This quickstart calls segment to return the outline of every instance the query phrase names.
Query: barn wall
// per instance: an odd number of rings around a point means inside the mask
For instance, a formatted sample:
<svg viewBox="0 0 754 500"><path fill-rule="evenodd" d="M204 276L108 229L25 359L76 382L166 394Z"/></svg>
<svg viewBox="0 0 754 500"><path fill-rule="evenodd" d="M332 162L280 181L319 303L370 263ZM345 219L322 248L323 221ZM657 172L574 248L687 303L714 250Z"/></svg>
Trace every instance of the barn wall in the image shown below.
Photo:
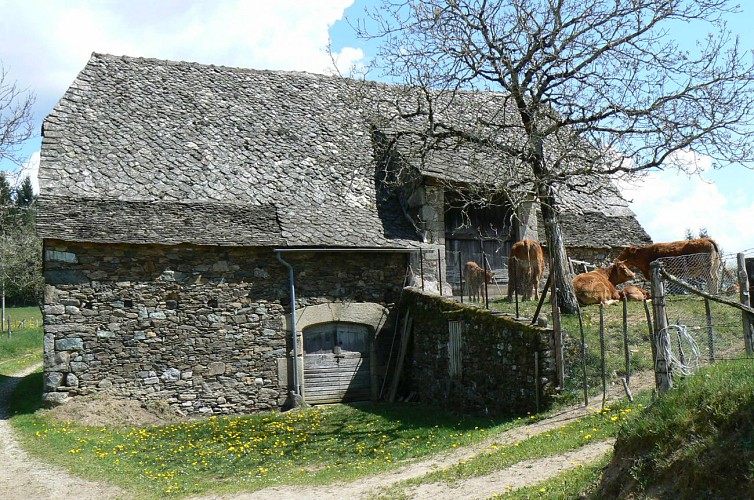
<svg viewBox="0 0 754 500"><path fill-rule="evenodd" d="M492 314L485 310L427 294L415 289L406 289L402 308L408 308L413 318L412 346L405 390L416 392L422 401L459 412L500 416L505 415L521 415L536 411L538 385L541 409L548 407L555 378L554 352L551 343L552 331L514 321L510 317ZM461 326L460 353L460 366L455 366L449 332L449 321L459 321ZM540 383L535 384L535 353L538 353Z"/></svg>
<svg viewBox="0 0 754 500"><path fill-rule="evenodd" d="M45 390L48 403L58 402L68 397L104 391L146 402L163 401L182 414L229 414L278 409L285 405L292 380L288 361L293 344L285 330L285 315L290 313L288 271L276 258L272 249L145 245L141 246L77 244L46 240L45 245ZM359 253L308 254L290 253L283 256L295 269L297 307L330 303L371 302L390 308L398 299L405 274L406 258L405 254ZM389 345L381 330L377 335L376 346ZM389 320L382 329L393 334ZM378 357L387 358L388 353L378 349Z"/></svg>

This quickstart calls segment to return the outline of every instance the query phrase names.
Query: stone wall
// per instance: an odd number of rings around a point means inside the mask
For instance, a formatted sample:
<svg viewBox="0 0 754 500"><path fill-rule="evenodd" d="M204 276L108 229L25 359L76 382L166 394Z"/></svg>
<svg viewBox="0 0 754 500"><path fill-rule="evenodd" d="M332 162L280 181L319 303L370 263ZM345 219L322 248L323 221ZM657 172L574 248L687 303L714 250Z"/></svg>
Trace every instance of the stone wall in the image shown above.
<svg viewBox="0 0 754 500"><path fill-rule="evenodd" d="M504 415L524 415L528 412L535 413L539 399L540 411L550 405L555 379L554 353L552 343L552 330L528 325L502 315L493 315L488 311L459 303L413 289L406 289L402 309L408 308L413 318L412 339L406 391L415 391L423 402L440 406L456 412L499 416ZM457 321L460 328L460 353L454 363L449 330L449 321Z"/></svg>
<svg viewBox="0 0 754 500"><path fill-rule="evenodd" d="M289 361L293 343L285 329L285 316L290 314L289 274L270 248L242 248L146 245L142 246L77 244L45 240L45 394L51 404L69 397L103 391L143 401L162 400L183 414L231 414L283 408L292 384ZM399 253L286 253L283 257L295 270L297 308L318 304L360 302L380 304L390 309L399 297L406 270L407 256ZM388 322L376 333L375 345L390 345L382 337L392 333L392 325Z"/></svg>

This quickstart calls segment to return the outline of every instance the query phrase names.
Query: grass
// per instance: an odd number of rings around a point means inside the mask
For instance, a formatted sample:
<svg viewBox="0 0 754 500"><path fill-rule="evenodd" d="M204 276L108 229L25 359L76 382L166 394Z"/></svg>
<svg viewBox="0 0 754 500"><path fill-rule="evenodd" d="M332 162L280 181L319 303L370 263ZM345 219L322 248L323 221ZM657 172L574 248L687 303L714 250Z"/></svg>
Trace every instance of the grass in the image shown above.
<svg viewBox="0 0 754 500"><path fill-rule="evenodd" d="M43 336L43 327L30 326L13 331L9 338L5 332L0 334L0 377L6 377L36 363L42 362ZM24 308L8 308L7 310L14 324L25 319L30 320L28 324L35 325L42 320L39 308L35 307L26 307Z"/></svg>
<svg viewBox="0 0 754 500"><path fill-rule="evenodd" d="M701 363L709 362L711 351L706 321L704 299L688 295L669 295L666 301L666 309L670 324L684 324L699 350ZM740 311L722 304L710 302L711 315L714 334L714 354L716 359L744 358L745 354ZM652 350L648 325L643 302L628 302L626 311L629 360L629 374L653 369ZM584 378L581 350L581 334L578 315L561 315L561 321L564 333L564 356L566 368L566 390L561 397L564 401L580 399ZM610 379L626 376L623 316L623 306L619 304L603 308L604 336L606 354L605 367L606 376ZM586 349L586 379L590 395L601 391L602 385L601 371L600 308L596 305L582 307L581 311ZM515 314L515 305L499 298L489 303L492 310ZM536 307L536 302L528 301L519 304L519 314L523 317L532 317ZM547 303L539 314L549 318L551 314Z"/></svg>
<svg viewBox="0 0 754 500"><path fill-rule="evenodd" d="M647 406L647 394L640 399L643 406L621 403L547 433L536 435L515 444L494 443L495 434L540 418L500 420L460 418L417 404L337 405L291 412L186 422L179 424L126 429L90 427L52 421L44 412L37 411L41 398L42 376L39 371L23 379L15 391L11 409L12 423L27 448L42 460L63 465L77 475L122 486L132 498L152 498L254 491L271 485L324 484L373 475L412 460L428 457L442 451L488 439L491 447L475 457L418 478L395 484L380 493L386 498L405 498L409 489L422 483L451 483L500 470L520 461L560 454L597 440L619 436L612 467L629 464L618 477L631 483L640 497L649 486L670 485L672 496L691 498L702 496L754 497L754 364L751 360L717 364L688 379L677 379L677 388ZM539 484L509 493L510 498L574 498L589 494L596 499L605 461L578 467ZM41 353L41 331L18 331L0 352L0 373L5 373L11 359L27 360ZM622 369L622 307L605 308L608 352L612 353L614 371ZM584 320L591 374L599 365L599 308L585 308ZM633 370L647 365L644 356L652 356L640 326L629 332ZM696 312L701 303L686 296L673 301L672 310ZM644 312L641 303L629 303L629 322L642 323ZM740 314L727 318L736 325L728 332L719 327L720 338L739 336ZM565 316L563 323L569 337L578 319ZM716 311L713 304L713 318L724 318L725 311ZM745 490L724 490L740 484Z"/></svg>
<svg viewBox="0 0 754 500"><path fill-rule="evenodd" d="M624 477L632 478L633 490L640 494L649 488L670 487L666 492L658 491L659 497L692 498L754 498L754 360L723 362L704 368L694 376L679 380L674 389L667 393L638 418L630 418L620 432L616 448L616 462L625 466ZM625 481L620 479L621 485L612 485L614 494Z"/></svg>
<svg viewBox="0 0 754 500"><path fill-rule="evenodd" d="M582 498L586 495L593 493L599 482L602 471L609 462L612 454L607 454L606 456L595 462L577 467L559 474L547 481L492 497L493 499L504 498L508 500L568 500L576 498Z"/></svg>
<svg viewBox="0 0 754 500"><path fill-rule="evenodd" d="M28 447L43 460L63 465L79 475L116 484L143 498L155 498L165 495L179 496L193 494L250 491L277 484L318 484L341 480L350 480L390 469L397 463L431 455L446 449L470 444L522 422L459 418L422 405L378 404L355 407L340 405L289 412L229 418L212 417L208 419L157 427L122 429L84 427L73 423L55 423L41 414L19 414L12 421Z"/></svg>
<svg viewBox="0 0 754 500"><path fill-rule="evenodd" d="M634 411L642 412L650 395L644 394L642 400L632 404L623 402L596 412L554 430L535 435L522 441L507 445L492 443L490 448L470 459L440 470L429 473L423 476L402 481L382 490L382 498L405 498L407 489L424 484L441 482L450 484L457 481L490 474L523 461L559 455L597 441L601 441L616 436L620 427Z"/></svg>

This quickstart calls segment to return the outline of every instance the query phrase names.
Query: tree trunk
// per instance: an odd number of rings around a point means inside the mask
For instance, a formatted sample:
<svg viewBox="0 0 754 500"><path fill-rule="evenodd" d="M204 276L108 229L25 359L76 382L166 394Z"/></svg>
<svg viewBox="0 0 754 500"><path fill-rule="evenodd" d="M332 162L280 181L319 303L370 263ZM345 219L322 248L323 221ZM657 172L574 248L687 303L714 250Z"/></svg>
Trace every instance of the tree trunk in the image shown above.
<svg viewBox="0 0 754 500"><path fill-rule="evenodd" d="M571 275L564 243L555 207L556 202L550 186L541 185L539 191L547 245L553 264L551 271L557 291L558 304L562 312L566 314L577 314L578 305L573 288Z"/></svg>

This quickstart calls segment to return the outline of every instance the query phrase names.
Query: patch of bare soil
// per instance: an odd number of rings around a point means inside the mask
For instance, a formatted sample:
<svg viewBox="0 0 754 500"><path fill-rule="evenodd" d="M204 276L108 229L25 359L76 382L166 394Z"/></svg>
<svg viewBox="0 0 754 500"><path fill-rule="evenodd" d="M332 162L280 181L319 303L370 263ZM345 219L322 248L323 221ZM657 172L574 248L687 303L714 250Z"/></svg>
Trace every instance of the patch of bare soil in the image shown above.
<svg viewBox="0 0 754 500"><path fill-rule="evenodd" d="M47 416L58 422L75 422L86 426L127 427L143 427L153 425L163 425L178 422L186 419L179 416L164 402L156 401L144 406L139 402L104 393L77 397L54 408L46 411Z"/></svg>

